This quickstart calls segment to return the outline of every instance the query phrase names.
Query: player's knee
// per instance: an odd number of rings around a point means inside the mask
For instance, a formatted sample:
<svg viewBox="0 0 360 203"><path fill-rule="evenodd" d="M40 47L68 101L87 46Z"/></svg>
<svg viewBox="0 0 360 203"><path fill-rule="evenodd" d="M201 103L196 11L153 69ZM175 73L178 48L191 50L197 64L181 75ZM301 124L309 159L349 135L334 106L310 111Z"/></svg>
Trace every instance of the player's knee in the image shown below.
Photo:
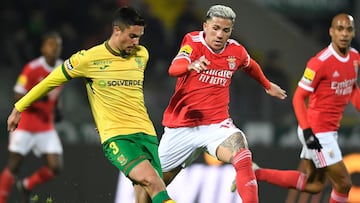
<svg viewBox="0 0 360 203"><path fill-rule="evenodd" d="M312 183L307 185L305 188L305 192L307 192L311 194L317 194L321 192L322 192L323 189L325 185L323 183L317 182L316 183Z"/></svg>
<svg viewBox="0 0 360 203"><path fill-rule="evenodd" d="M234 134L237 141L234 144L235 154L244 149L248 149L248 144L245 134L243 132L239 132L239 133Z"/></svg>
<svg viewBox="0 0 360 203"><path fill-rule="evenodd" d="M55 164L49 164L48 167L53 173L55 175L57 175L62 172L63 168L63 165L59 163Z"/></svg>
<svg viewBox="0 0 360 203"><path fill-rule="evenodd" d="M352 186L352 182L351 179L345 179L341 181L340 180L338 184L337 184L339 188L337 191L345 193L348 193L350 190ZM335 184L334 188L337 189L336 185Z"/></svg>
<svg viewBox="0 0 360 203"><path fill-rule="evenodd" d="M155 186L159 184L161 184L162 180L161 179L158 175L146 175L148 176L144 176L137 181L140 185L147 187L151 187Z"/></svg>

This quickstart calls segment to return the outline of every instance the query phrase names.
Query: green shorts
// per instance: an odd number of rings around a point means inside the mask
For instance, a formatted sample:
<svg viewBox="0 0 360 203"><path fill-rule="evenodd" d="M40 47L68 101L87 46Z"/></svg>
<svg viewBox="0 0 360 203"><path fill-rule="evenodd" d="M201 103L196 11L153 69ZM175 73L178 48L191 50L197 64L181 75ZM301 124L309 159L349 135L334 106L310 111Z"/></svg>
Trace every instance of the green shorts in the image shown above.
<svg viewBox="0 0 360 203"><path fill-rule="evenodd" d="M127 177L130 172L136 165L145 160L149 160L151 164L162 178L162 171L158 154L158 140L156 136L152 136L142 133L137 133L135 134L123 135L119 135L109 139L103 143L103 150L108 160L125 174Z"/></svg>

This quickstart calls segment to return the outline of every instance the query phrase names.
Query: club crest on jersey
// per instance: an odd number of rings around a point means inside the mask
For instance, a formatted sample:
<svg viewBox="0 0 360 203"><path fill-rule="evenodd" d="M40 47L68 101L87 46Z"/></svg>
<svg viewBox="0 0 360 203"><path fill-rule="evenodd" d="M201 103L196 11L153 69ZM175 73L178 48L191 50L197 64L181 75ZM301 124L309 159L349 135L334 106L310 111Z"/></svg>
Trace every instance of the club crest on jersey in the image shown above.
<svg viewBox="0 0 360 203"><path fill-rule="evenodd" d="M314 73L316 72L307 67L304 72L302 79L303 82L309 84L313 81L316 73Z"/></svg>
<svg viewBox="0 0 360 203"><path fill-rule="evenodd" d="M228 56L227 61L228 61L229 69L234 69L236 65L236 57L234 56Z"/></svg>
<svg viewBox="0 0 360 203"><path fill-rule="evenodd" d="M178 53L178 55L189 56L190 56L190 53L191 55L193 49L192 48L190 45L186 45L182 47L181 48Z"/></svg>
<svg viewBox="0 0 360 203"><path fill-rule="evenodd" d="M135 60L137 64L138 68L144 68L144 63L141 57L136 56L135 59Z"/></svg>

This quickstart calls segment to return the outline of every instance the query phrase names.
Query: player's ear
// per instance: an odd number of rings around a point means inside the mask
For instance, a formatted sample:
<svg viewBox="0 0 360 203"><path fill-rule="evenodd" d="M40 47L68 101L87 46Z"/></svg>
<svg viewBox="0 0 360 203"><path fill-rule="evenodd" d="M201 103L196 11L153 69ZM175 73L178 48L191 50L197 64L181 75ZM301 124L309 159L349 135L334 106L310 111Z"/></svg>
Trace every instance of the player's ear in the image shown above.
<svg viewBox="0 0 360 203"><path fill-rule="evenodd" d="M203 30L205 30L207 26L208 26L206 21L204 22L203 23Z"/></svg>
<svg viewBox="0 0 360 203"><path fill-rule="evenodd" d="M329 34L332 38L333 37L334 31L334 30L331 26L329 29Z"/></svg>

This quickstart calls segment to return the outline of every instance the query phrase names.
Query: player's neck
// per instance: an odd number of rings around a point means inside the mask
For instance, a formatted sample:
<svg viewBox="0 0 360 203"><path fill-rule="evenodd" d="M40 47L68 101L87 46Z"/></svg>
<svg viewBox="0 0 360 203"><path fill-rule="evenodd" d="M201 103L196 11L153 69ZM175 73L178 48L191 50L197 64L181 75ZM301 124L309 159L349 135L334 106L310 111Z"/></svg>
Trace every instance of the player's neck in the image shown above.
<svg viewBox="0 0 360 203"><path fill-rule="evenodd" d="M114 49L115 46L114 45L111 40L111 39L107 41L106 40L105 45L110 52L117 56L119 56L125 58L130 54L127 54L125 50Z"/></svg>
<svg viewBox="0 0 360 203"><path fill-rule="evenodd" d="M339 48L337 52L338 52L339 55L343 56L347 56L349 52L349 48Z"/></svg>
<svg viewBox="0 0 360 203"><path fill-rule="evenodd" d="M45 57L45 61L48 65L52 67L55 66L56 59L50 58Z"/></svg>
<svg viewBox="0 0 360 203"><path fill-rule="evenodd" d="M343 57L347 56L349 53L350 47L341 47L337 46L334 44L333 43L333 48L336 52L337 54Z"/></svg>

